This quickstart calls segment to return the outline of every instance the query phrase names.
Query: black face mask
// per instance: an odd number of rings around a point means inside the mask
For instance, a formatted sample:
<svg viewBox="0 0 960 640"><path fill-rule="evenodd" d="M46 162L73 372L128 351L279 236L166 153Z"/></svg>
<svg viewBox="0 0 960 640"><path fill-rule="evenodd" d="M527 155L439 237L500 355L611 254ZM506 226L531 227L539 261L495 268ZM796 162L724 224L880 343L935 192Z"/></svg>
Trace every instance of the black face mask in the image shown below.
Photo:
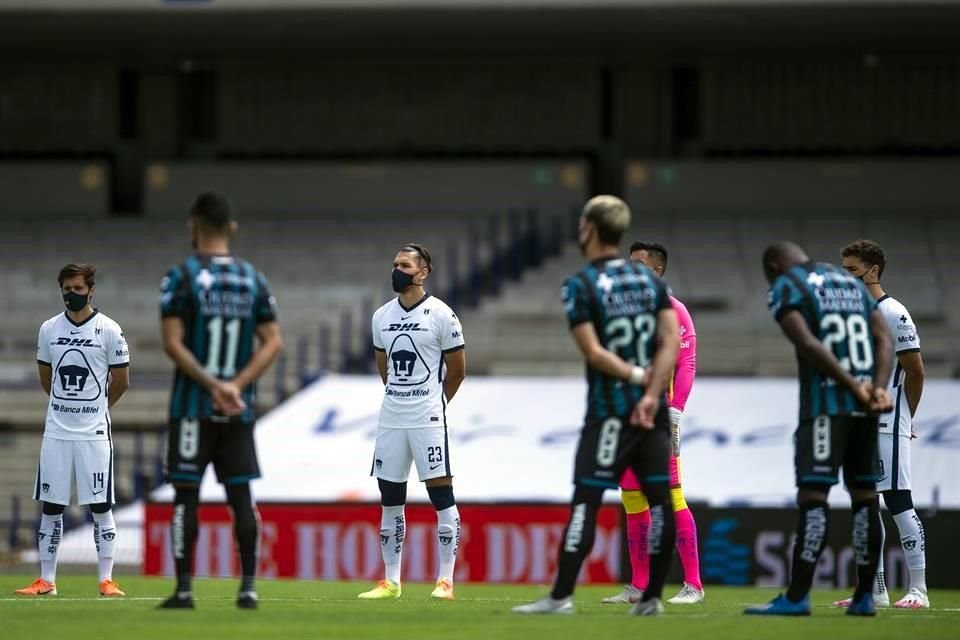
<svg viewBox="0 0 960 640"><path fill-rule="evenodd" d="M392 273L392 287L395 292L400 293L414 285L413 276L397 269L394 269Z"/></svg>
<svg viewBox="0 0 960 640"><path fill-rule="evenodd" d="M71 291L63 294L63 299L67 308L71 311L76 312L80 312L87 306L89 298L89 293L82 295Z"/></svg>

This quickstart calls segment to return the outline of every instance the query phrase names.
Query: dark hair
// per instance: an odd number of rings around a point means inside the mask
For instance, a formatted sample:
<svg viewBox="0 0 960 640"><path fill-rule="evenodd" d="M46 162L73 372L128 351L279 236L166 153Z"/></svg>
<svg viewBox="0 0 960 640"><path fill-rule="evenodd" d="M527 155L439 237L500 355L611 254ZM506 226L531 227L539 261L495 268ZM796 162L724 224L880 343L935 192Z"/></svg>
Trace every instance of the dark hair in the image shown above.
<svg viewBox="0 0 960 640"><path fill-rule="evenodd" d="M218 232L226 231L229 227L232 220L232 210L229 201L221 194L214 192L206 192L200 194L193 203L190 210L190 216L207 230Z"/></svg>
<svg viewBox="0 0 960 640"><path fill-rule="evenodd" d="M71 279L77 276L83 276L86 286L91 287L95 285L96 266L83 263L71 263L64 266L60 271L58 275L58 284L62 287L65 280Z"/></svg>
<svg viewBox="0 0 960 640"><path fill-rule="evenodd" d="M852 256L857 258L870 265L877 265L879 268L878 273L878 277L882 277L886 264L886 257L884 251L880 245L873 241L865 239L859 239L849 244L842 249L840 256L844 258Z"/></svg>
<svg viewBox="0 0 960 640"><path fill-rule="evenodd" d="M586 204L582 213L584 220L593 224L596 228L599 241L606 245L619 245L623 235L630 226L631 218L631 213L627 204L619 198L609 195L599 195L589 200Z"/></svg>
<svg viewBox="0 0 960 640"><path fill-rule="evenodd" d="M630 254L640 250L644 250L658 261L665 273L668 263L668 252L664 245L657 243L653 243L641 241L637 241L632 244L630 248Z"/></svg>
<svg viewBox="0 0 960 640"><path fill-rule="evenodd" d="M417 254L420 261L421 265L426 266L429 272L432 272L432 259L428 250L422 244L412 243L407 243L398 250L401 252L409 252Z"/></svg>

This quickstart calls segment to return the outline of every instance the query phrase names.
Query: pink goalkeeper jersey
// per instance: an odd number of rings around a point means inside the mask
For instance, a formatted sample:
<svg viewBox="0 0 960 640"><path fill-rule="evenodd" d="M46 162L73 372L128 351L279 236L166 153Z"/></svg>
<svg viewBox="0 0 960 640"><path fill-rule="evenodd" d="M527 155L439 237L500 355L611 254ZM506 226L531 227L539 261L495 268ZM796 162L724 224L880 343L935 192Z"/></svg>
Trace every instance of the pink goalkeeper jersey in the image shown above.
<svg viewBox="0 0 960 640"><path fill-rule="evenodd" d="M690 314L684 304L674 297L670 296L672 306L677 315L680 329L680 346L673 378L670 383L669 396L669 406L683 411L693 385L696 371L696 335L694 325Z"/></svg>

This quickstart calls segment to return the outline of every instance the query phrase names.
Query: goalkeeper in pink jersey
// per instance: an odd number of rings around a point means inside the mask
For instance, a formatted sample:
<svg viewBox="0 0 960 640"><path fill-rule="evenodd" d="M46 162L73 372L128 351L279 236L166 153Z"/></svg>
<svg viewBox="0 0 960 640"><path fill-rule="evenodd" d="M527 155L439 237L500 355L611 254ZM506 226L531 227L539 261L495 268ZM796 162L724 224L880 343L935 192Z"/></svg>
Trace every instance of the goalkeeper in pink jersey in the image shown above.
<svg viewBox="0 0 960 640"><path fill-rule="evenodd" d="M683 567L684 584L680 592L667 602L674 604L695 604L704 601L704 592L700 576L696 524L684 498L681 486L679 453L680 449L679 422L694 381L696 369L696 335L691 316L685 306L671 295L670 300L677 315L680 327L680 348L673 378L670 382L668 394L670 419L673 443L673 455L670 461L670 490L676 526L676 546ZM602 599L605 604L632 603L640 599L647 584L649 572L649 560L646 547L651 518L648 503L636 476L628 469L620 479L621 497L627 516L627 541L632 570L632 580L620 594ZM636 242L630 248L630 260L643 263L661 277L665 274L668 256L667 251L661 244Z"/></svg>

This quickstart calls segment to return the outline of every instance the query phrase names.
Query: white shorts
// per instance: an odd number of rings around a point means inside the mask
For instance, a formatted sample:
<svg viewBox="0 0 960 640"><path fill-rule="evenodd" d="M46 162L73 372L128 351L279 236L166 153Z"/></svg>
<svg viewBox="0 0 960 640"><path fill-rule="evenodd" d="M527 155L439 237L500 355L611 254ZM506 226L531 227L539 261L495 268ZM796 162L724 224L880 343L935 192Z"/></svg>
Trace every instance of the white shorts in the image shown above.
<svg viewBox="0 0 960 640"><path fill-rule="evenodd" d="M76 478L78 504L114 503L113 449L110 440L82 441L65 440L43 437L34 495L35 500L69 506L71 499L73 477Z"/></svg>
<svg viewBox="0 0 960 640"><path fill-rule="evenodd" d="M877 484L877 491L882 492L892 490L911 490L911 440L909 436L897 435L880 432L878 436L878 446L880 462L881 477Z"/></svg>
<svg viewBox="0 0 960 640"><path fill-rule="evenodd" d="M421 428L393 429L380 427L377 432L373 464L371 468L371 476L393 482L402 483L408 480L411 463L415 463L420 481L452 475L448 453L448 441L446 428L441 425Z"/></svg>

